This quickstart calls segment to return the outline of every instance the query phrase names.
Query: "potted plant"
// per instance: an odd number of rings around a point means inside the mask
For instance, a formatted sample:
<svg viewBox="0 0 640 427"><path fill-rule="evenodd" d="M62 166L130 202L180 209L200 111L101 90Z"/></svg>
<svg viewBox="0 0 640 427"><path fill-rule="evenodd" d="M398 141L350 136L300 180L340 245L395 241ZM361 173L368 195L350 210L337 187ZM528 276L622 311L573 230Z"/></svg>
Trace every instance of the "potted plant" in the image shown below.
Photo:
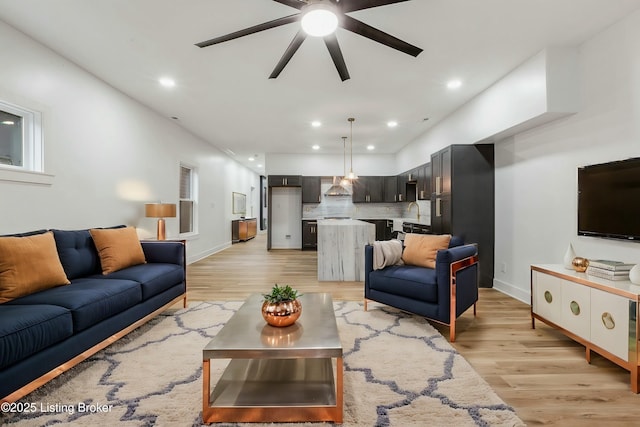
<svg viewBox="0 0 640 427"><path fill-rule="evenodd" d="M267 323L273 326L282 327L288 326L294 323L300 317L302 309L301 302L297 299L302 295L298 291L292 288L289 285L281 286L276 283L268 294L263 294L264 298L262 308L262 313L263 317Z"/></svg>

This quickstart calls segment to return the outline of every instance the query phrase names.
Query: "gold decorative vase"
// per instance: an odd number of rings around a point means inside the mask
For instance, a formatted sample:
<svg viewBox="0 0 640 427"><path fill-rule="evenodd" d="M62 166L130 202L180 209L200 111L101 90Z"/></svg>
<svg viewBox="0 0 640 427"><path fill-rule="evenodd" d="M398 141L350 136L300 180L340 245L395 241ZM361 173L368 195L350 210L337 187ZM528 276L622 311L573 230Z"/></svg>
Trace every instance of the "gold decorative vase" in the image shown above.
<svg viewBox="0 0 640 427"><path fill-rule="evenodd" d="M575 271L580 272L585 272L589 264L589 260L585 258L579 257L577 257L573 259L572 264Z"/></svg>
<svg viewBox="0 0 640 427"><path fill-rule="evenodd" d="M302 310L302 306L298 299L295 300L272 303L265 301L262 306L262 315L266 322L270 325L278 327L285 327L294 324L301 314Z"/></svg>

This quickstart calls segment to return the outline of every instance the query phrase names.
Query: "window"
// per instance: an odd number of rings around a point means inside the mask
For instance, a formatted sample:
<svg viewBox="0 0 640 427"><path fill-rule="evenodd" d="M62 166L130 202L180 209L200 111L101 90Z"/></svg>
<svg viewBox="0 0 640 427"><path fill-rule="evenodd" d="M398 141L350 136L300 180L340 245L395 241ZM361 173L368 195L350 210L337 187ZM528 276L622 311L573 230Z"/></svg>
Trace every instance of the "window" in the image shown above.
<svg viewBox="0 0 640 427"><path fill-rule="evenodd" d="M195 180L196 176L194 169L187 166L181 165L180 170L179 220L179 232L182 234L195 232Z"/></svg>
<svg viewBox="0 0 640 427"><path fill-rule="evenodd" d="M38 172L43 172L41 113L1 101L0 102L0 167L6 169L22 170Z"/></svg>

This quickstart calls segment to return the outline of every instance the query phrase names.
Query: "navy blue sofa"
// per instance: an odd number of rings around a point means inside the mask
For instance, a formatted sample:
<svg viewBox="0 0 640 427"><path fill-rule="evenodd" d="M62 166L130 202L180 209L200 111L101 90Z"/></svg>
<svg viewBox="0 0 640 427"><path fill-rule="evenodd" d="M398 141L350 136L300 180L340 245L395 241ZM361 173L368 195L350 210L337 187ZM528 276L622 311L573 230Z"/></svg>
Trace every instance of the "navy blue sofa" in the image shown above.
<svg viewBox="0 0 640 427"><path fill-rule="evenodd" d="M52 230L61 263L71 284L47 289L0 304L0 400L11 402L20 398L133 330L167 308L181 301L186 308L186 277L185 246L180 242L158 241L141 242L147 263L126 268L107 275L102 274L99 256L88 230ZM38 234L47 230L41 230L22 235Z"/></svg>
<svg viewBox="0 0 640 427"><path fill-rule="evenodd" d="M455 342L455 322L458 317L473 305L475 316L478 297L478 266L477 246L473 244L464 245L461 237L454 236L450 239L449 249L437 251L435 269L409 265L393 265L377 270L373 270L373 246L365 245L365 295L364 307L366 312L368 301L375 301L448 325L450 329L450 341Z"/></svg>

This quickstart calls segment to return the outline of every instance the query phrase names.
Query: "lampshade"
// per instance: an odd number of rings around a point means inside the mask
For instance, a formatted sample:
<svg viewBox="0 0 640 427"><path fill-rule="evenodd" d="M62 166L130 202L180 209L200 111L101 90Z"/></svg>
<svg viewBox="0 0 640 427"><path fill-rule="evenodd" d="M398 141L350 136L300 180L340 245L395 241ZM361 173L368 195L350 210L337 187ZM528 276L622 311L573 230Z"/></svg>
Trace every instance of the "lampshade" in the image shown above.
<svg viewBox="0 0 640 427"><path fill-rule="evenodd" d="M150 203L145 205L145 216L153 218L161 218L176 217L176 204L164 203Z"/></svg>
<svg viewBox="0 0 640 427"><path fill-rule="evenodd" d="M315 37L323 37L333 33L337 29L338 23L338 19L333 7L329 4L320 3L316 3L305 6L305 10L301 20L301 25L304 31L309 35Z"/></svg>

